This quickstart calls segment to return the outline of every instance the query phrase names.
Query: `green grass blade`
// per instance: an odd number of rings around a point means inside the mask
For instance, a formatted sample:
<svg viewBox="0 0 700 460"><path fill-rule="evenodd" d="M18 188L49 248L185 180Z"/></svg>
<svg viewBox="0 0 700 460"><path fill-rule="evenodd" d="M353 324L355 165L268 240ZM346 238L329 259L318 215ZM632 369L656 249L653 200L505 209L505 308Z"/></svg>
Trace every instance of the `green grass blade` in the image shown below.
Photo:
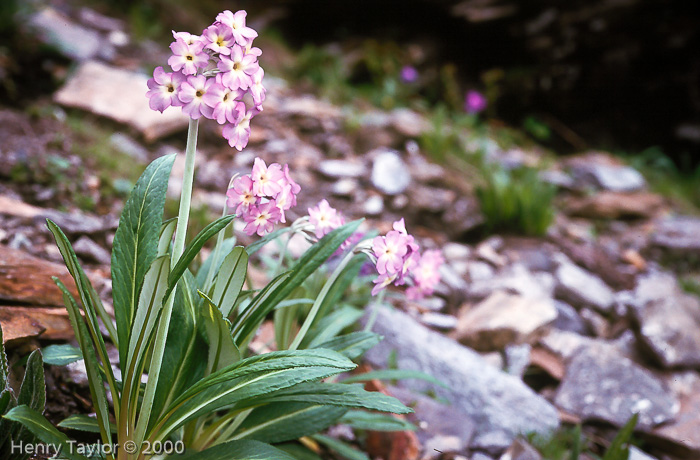
<svg viewBox="0 0 700 460"><path fill-rule="evenodd" d="M228 318L235 303L241 291L246 278L248 262L248 255L243 247L235 247L224 259L217 275L212 296L213 303L218 306L221 311L224 318Z"/></svg>
<svg viewBox="0 0 700 460"><path fill-rule="evenodd" d="M639 414L635 413L618 432L604 456L602 460L626 460L629 455L629 450L626 445L631 438L638 421Z"/></svg>

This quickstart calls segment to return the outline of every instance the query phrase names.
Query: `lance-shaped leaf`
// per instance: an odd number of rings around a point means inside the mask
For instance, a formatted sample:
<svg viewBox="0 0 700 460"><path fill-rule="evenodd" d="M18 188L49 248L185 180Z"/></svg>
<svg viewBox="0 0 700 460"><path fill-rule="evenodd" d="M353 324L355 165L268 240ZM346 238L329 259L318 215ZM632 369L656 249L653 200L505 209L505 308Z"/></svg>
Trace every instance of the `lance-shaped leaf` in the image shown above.
<svg viewBox="0 0 700 460"><path fill-rule="evenodd" d="M170 251L173 236L176 229L178 219L177 217L166 220L162 223L158 243L157 257L163 256L169 253Z"/></svg>
<svg viewBox="0 0 700 460"><path fill-rule="evenodd" d="M221 265L214 284L214 289L211 298L214 304L218 306L224 318L228 318L245 282L248 262L248 255L243 247L235 247L225 258Z"/></svg>
<svg viewBox="0 0 700 460"><path fill-rule="evenodd" d="M324 348L336 351L351 359L357 358L361 356L368 350L377 344L381 340L381 336L375 333L368 331L359 331L343 335L317 345L313 348Z"/></svg>
<svg viewBox="0 0 700 460"><path fill-rule="evenodd" d="M347 460L370 460L368 455L345 443L334 438L327 436L318 434L311 437L313 439L324 445L338 454L343 458Z"/></svg>
<svg viewBox="0 0 700 460"><path fill-rule="evenodd" d="M355 368L353 363L341 355L329 350L303 350L301 351L281 351L248 358L206 377L192 387L174 401L164 417L155 428L157 436L149 434L148 438L160 439L186 422L200 415L231 406L242 400L247 400L250 408L258 398L276 390L287 388L302 383L317 380Z"/></svg>
<svg viewBox="0 0 700 460"><path fill-rule="evenodd" d="M224 443L196 453L188 453L181 457L184 460L296 460L294 457L268 444L251 440L238 440Z"/></svg>
<svg viewBox="0 0 700 460"><path fill-rule="evenodd" d="M328 341L347 328L355 324L363 316L363 311L352 307L344 306L334 311L318 321L316 326L306 335L301 345L302 348L314 348L319 344Z"/></svg>
<svg viewBox="0 0 700 460"><path fill-rule="evenodd" d="M414 425L407 421L391 415L355 410L350 410L339 419L339 423L345 424L357 429L377 431L401 431L414 430L417 428Z"/></svg>
<svg viewBox="0 0 700 460"><path fill-rule="evenodd" d="M21 405L14 408L4 416L7 419L21 424L40 440L46 444L60 447L62 456L71 460L88 460L85 456L76 453L67 436L59 431L40 413L25 405Z"/></svg>
<svg viewBox="0 0 700 460"><path fill-rule="evenodd" d="M63 366L83 359L80 349L68 344L62 344L58 345L50 345L42 349L42 354L44 363L51 365Z"/></svg>
<svg viewBox="0 0 700 460"><path fill-rule="evenodd" d="M206 292L206 288L205 284L209 274L209 270L214 270L215 274L218 271L222 261L220 256L215 262L215 251L212 251L209 255L203 262L197 272L196 276L195 276L197 288ZM229 237L231 238L224 239L219 248L221 254L228 254L234 247L236 243L236 237Z"/></svg>
<svg viewBox="0 0 700 460"><path fill-rule="evenodd" d="M356 220L334 230L326 235L306 251L292 269L290 275L285 281L275 288L251 315L251 321L246 321L237 339L237 344L241 347L240 337L249 337L267 315L271 311L295 289L303 283L311 273L315 272L357 229L362 220Z"/></svg>
<svg viewBox="0 0 700 460"><path fill-rule="evenodd" d="M276 403L255 408L248 416L236 432L233 439L252 439L270 443L277 443L295 439L322 431L334 424L338 419L346 413L347 409L343 407L301 403Z"/></svg>
<svg viewBox="0 0 700 460"><path fill-rule="evenodd" d="M351 408L361 408L371 410L401 414L414 412L413 410L405 406L397 399L378 392L370 392L363 389L361 385L349 384L338 384L310 382L279 390L258 398L254 401L243 401L236 408L243 408L258 404L265 403L290 402L290 401L339 406Z"/></svg>
<svg viewBox="0 0 700 460"><path fill-rule="evenodd" d="M349 383L362 382L372 380L392 380L415 379L423 380L445 388L449 387L443 382L428 374L419 371L399 369L385 369L359 374L353 375L343 379L342 383Z"/></svg>
<svg viewBox="0 0 700 460"><path fill-rule="evenodd" d="M174 288L181 277L190 264L199 253L201 249L206 242L229 224L235 217L235 215L227 215L220 218L206 226L190 243L184 250L182 256L178 259L169 276L169 285L165 295L167 297Z"/></svg>
<svg viewBox="0 0 700 460"><path fill-rule="evenodd" d="M100 434L100 427L98 421L93 417L82 414L73 414L56 425L62 428L75 430ZM110 424L110 430L113 434L117 434L117 428L115 424Z"/></svg>
<svg viewBox="0 0 700 460"><path fill-rule="evenodd" d="M125 369L129 338L129 333L137 307L138 299L146 273L157 254L167 187L175 155L167 155L154 160L146 169L137 182L129 198L125 204L114 239L111 264L113 285L113 297L121 365Z"/></svg>
<svg viewBox="0 0 700 460"><path fill-rule="evenodd" d="M206 375L235 363L241 359L240 353L233 341L230 331L230 323L223 317L219 308L202 292L198 291L199 295L206 300L204 307L200 309L201 323L204 329L204 333L208 340L209 348L209 357Z"/></svg>
<svg viewBox="0 0 700 460"><path fill-rule="evenodd" d="M367 260L366 255L362 254L358 254L351 260L343 271L334 282L323 301L315 319L312 325L312 329L318 325L319 321L326 317L333 307L339 304L345 291L349 288L353 281L356 280L362 267Z"/></svg>
<svg viewBox="0 0 700 460"><path fill-rule="evenodd" d="M63 294L64 300L71 324L85 361L85 365L88 378L88 382L93 403L97 417L101 427L101 433L103 441L111 443L111 433L109 430L109 410L103 381L92 340L74 299L64 284L57 277L52 278ZM105 366L109 367L109 362L107 361Z"/></svg>
<svg viewBox="0 0 700 460"><path fill-rule="evenodd" d="M268 234L248 246L247 246L246 250L249 256L252 255L262 248L266 244L284 234L292 230L292 227L283 227Z"/></svg>

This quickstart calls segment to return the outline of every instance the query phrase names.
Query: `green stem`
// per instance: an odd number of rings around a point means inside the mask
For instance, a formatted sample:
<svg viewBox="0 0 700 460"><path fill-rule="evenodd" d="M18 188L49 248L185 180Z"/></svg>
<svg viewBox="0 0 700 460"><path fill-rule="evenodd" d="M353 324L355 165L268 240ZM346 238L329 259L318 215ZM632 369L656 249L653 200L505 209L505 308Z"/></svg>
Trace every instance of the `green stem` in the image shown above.
<svg viewBox="0 0 700 460"><path fill-rule="evenodd" d="M291 345L289 346L289 350L296 350L299 346L304 338L315 318L324 300L330 289L355 254L353 251L349 251L335 269L331 276L324 285L316 299L310 311Z"/></svg>
<svg viewBox="0 0 700 460"><path fill-rule="evenodd" d="M365 326L364 331L370 332L376 320L380 306L382 305L385 297L386 289L381 290L377 299L372 305L371 309L370 316Z"/></svg>
<svg viewBox="0 0 700 460"><path fill-rule="evenodd" d="M212 253L211 258L212 262L209 266L206 280L205 280L203 292L208 294L211 287L216 270L218 266L220 255L222 245L224 240L225 234L225 228L218 232L215 247ZM226 216L229 210L226 202L223 208L222 217Z"/></svg>
<svg viewBox="0 0 700 460"><path fill-rule="evenodd" d="M159 378L174 301L176 288L172 290L162 310L159 321L149 368L149 373L138 420L133 440L140 446L143 442L148 424ZM171 270L175 265L184 251L191 201L195 165L196 147L198 127L198 120L190 119L188 133L180 204L171 259Z"/></svg>

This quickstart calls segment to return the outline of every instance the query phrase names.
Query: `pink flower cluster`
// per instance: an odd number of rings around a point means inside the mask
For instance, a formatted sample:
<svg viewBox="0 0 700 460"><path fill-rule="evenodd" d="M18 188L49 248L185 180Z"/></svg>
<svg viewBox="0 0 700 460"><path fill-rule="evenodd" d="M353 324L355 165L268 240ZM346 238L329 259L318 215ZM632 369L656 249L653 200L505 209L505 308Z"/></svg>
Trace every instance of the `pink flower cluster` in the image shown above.
<svg viewBox="0 0 700 460"><path fill-rule="evenodd" d="M175 40L170 46L172 53L168 61L173 72L167 72L161 67L157 67L148 83L147 95L151 109L162 112L170 106L179 107L194 120L203 117L215 120L223 126L223 135L232 147L241 150L246 146L250 135L250 120L261 111L266 92L262 84L264 72L257 62L262 50L251 45L258 32L246 26L246 12L242 10L235 13L227 10L217 15L215 22L204 30L201 36L193 35L186 32L172 32ZM253 104L244 102L245 95L250 95Z"/></svg>
<svg viewBox="0 0 700 460"><path fill-rule="evenodd" d="M375 286L372 291L372 295L376 295L380 291L392 283L397 286L404 285L410 279L412 284L407 290L407 295L409 299L415 300L431 294L440 280L439 267L445 262L439 250L428 250L422 256L419 251L419 247L413 236L408 234L405 227L404 218L393 223L393 229L384 236L375 237L371 248L377 258L376 267L379 275L375 281Z"/></svg>
<svg viewBox="0 0 700 460"><path fill-rule="evenodd" d="M280 222L286 223L285 211L296 205L296 196L302 188L289 176L289 168L286 163L283 168L279 163L273 163L268 167L262 159L256 157L251 174L236 178L227 192L227 206L231 209L235 209L235 213L244 219L246 223L244 231L248 236L257 233L260 237L272 231L275 224Z"/></svg>
<svg viewBox="0 0 700 460"><path fill-rule="evenodd" d="M341 212L331 207L326 199L324 199L318 203L316 207L308 208L309 217L309 221L314 227L315 236L319 239L329 233L333 230L345 224L345 219Z"/></svg>

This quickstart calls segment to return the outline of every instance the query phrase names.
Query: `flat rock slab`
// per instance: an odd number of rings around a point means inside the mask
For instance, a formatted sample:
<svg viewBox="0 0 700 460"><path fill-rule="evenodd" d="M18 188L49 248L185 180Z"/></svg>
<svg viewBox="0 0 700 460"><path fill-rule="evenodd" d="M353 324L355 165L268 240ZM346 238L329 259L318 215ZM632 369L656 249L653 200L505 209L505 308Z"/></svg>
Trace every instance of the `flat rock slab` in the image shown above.
<svg viewBox="0 0 700 460"><path fill-rule="evenodd" d="M698 416L700 413L700 380L696 380L688 393L680 397L680 412L676 417L674 421L657 428L651 432L652 436L671 443L672 445L667 447L669 451L672 451L678 455L687 458L700 458L700 419Z"/></svg>
<svg viewBox="0 0 700 460"><path fill-rule="evenodd" d="M95 61L83 62L62 88L54 94L54 101L62 105L80 108L131 126L141 132L148 142L188 127L188 118L179 108L170 108L162 113L150 109L146 95L148 76L103 64Z"/></svg>
<svg viewBox="0 0 700 460"><path fill-rule="evenodd" d="M594 344L579 350L569 364L566 374L559 387L555 399L555 404L565 411L576 415L585 420L605 421L619 427L623 426L635 413L639 413L638 428L647 430L670 420L678 413L680 406L676 399L660 380L647 370L616 352L610 347L598 344Z"/></svg>
<svg viewBox="0 0 700 460"><path fill-rule="evenodd" d="M35 308L23 306L0 306L0 324L3 330L3 340L7 342L39 336L49 340L65 340L74 337L67 312L64 308Z"/></svg>
<svg viewBox="0 0 700 460"><path fill-rule="evenodd" d="M591 307L602 312L609 312L613 305L614 299L614 294L610 287L597 276L569 262L561 264L555 273L556 283L556 294L564 300L570 302L572 305L580 307Z"/></svg>
<svg viewBox="0 0 700 460"><path fill-rule="evenodd" d="M686 253L691 252L695 254L700 254L700 218L685 216L665 219L656 224L654 233L652 239L652 244L662 248Z"/></svg>
<svg viewBox="0 0 700 460"><path fill-rule="evenodd" d="M674 279L668 275L656 274L639 279L635 292L637 301L631 305L629 310L638 327L637 336L660 364L667 368L688 367L700 368L700 298L681 292Z"/></svg>
<svg viewBox="0 0 700 460"><path fill-rule="evenodd" d="M63 265L46 261L32 256L22 251L13 249L0 245L0 300L13 303L18 302L34 305L51 306L63 306L63 295L53 281L52 276L58 277L71 291L74 296L78 296L73 279Z"/></svg>
<svg viewBox="0 0 700 460"><path fill-rule="evenodd" d="M482 438L490 433L507 433L511 440L519 433L539 432L548 433L559 425L557 410L552 405L528 387L518 378L507 374L492 366L478 354L443 335L428 329L403 312L381 308L378 313L373 330L385 338L364 356L374 367L385 367L395 352L397 368L421 371L433 376L446 384L448 389L425 382L416 380L401 381L401 385L419 391L431 390L452 403L456 409L465 413L477 423L476 435Z"/></svg>
<svg viewBox="0 0 700 460"><path fill-rule="evenodd" d="M588 197L569 199L565 205L565 210L569 215L587 218L615 219L630 218L649 218L658 214L664 208L665 200L659 195L646 192L627 193L621 192L604 191Z"/></svg>
<svg viewBox="0 0 700 460"><path fill-rule="evenodd" d="M617 165L611 165L592 163L582 163L574 166L571 171L576 179L587 185L593 185L609 191L624 192L636 191L644 188L646 184L644 177L635 169L629 166Z"/></svg>
<svg viewBox="0 0 700 460"><path fill-rule="evenodd" d="M557 311L551 298L541 297L527 297L498 291L477 305L460 316L455 337L462 343L480 351L488 351L501 349L510 344L519 343L529 343L535 340L540 332L557 318Z"/></svg>

